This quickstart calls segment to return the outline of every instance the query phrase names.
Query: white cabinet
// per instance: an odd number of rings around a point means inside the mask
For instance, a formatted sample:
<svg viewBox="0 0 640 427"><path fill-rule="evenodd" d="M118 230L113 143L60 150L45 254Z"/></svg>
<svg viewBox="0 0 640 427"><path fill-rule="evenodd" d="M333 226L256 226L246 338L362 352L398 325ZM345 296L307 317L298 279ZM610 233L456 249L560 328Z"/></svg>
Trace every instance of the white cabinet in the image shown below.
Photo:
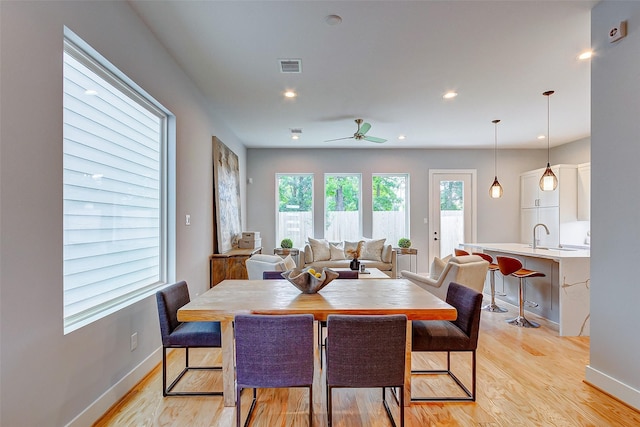
<svg viewBox="0 0 640 427"><path fill-rule="evenodd" d="M578 221L590 221L590 177L591 179L590 163L584 163L577 166L577 185Z"/></svg>
<svg viewBox="0 0 640 427"><path fill-rule="evenodd" d="M558 247L562 241L562 224L577 220L577 165L556 165L551 167L558 180L558 187L553 191L542 191L539 187L539 181L545 169L543 168L521 174L520 178L521 190L521 219L520 238L523 243L531 244L533 239L533 227L539 223L545 224L550 232L548 236L543 227L538 227L536 234L537 244L546 247Z"/></svg>
<svg viewBox="0 0 640 427"><path fill-rule="evenodd" d="M553 191L542 191L539 186L539 182L545 168L528 172L521 174L521 208L546 207L555 206L559 206L559 193L558 188ZM558 178L558 166L553 166L552 169Z"/></svg>

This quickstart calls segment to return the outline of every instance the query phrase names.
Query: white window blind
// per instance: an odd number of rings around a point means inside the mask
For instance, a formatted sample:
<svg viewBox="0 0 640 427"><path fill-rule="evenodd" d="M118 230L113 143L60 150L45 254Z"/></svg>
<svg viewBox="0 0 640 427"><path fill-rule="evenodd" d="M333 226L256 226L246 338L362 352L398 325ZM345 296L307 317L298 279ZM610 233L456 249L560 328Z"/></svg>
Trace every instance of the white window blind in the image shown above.
<svg viewBox="0 0 640 427"><path fill-rule="evenodd" d="M63 191L64 203L64 325L66 333L131 303L163 284L166 279L165 170L166 114L71 42L65 39L64 60Z"/></svg>

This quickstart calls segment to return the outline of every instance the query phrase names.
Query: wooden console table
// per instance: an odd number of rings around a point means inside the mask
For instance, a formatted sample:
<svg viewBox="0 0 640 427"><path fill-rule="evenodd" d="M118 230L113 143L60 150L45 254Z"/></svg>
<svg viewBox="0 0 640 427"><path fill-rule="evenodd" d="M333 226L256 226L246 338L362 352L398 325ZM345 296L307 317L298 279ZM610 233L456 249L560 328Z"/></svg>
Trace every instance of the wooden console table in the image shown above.
<svg viewBox="0 0 640 427"><path fill-rule="evenodd" d="M254 254L261 253L261 248L243 249L235 248L221 254L212 254L210 257L210 287L213 287L225 279L248 279L245 262L249 258Z"/></svg>

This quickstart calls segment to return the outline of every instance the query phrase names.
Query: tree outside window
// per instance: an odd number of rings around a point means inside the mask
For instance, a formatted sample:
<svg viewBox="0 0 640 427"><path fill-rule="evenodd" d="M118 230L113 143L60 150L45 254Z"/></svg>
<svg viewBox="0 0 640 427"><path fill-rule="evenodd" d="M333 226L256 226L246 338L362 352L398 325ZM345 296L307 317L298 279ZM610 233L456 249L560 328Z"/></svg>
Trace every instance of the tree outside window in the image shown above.
<svg viewBox="0 0 640 427"><path fill-rule="evenodd" d="M372 238L386 238L389 244L396 245L399 239L403 237L409 238L408 193L408 174L378 174L372 176L372 206L373 210L372 223Z"/></svg>
<svg viewBox="0 0 640 427"><path fill-rule="evenodd" d="M361 204L361 174L325 174L325 225L324 238L330 241L357 240L362 236L362 216L360 208Z"/></svg>
<svg viewBox="0 0 640 427"><path fill-rule="evenodd" d="M277 199L276 232L276 242L278 246L283 239L288 238L293 241L293 247L302 249L308 236L313 236L313 174L277 174L276 179L276 185L278 189Z"/></svg>

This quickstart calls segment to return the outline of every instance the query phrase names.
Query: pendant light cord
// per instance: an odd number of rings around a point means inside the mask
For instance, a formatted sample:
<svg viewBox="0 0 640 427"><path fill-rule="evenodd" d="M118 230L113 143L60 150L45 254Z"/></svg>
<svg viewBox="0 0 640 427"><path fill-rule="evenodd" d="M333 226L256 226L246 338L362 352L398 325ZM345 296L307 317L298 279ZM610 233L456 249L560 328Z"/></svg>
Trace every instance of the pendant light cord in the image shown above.
<svg viewBox="0 0 640 427"><path fill-rule="evenodd" d="M547 91L543 93L547 98L547 131L548 153L548 162L547 164L549 167L550 163L550 96L555 92L551 90L552 91Z"/></svg>
<svg viewBox="0 0 640 427"><path fill-rule="evenodd" d="M497 126L500 121L501 120L497 119L492 121L494 124L495 133L494 134L494 176L497 177Z"/></svg>
<svg viewBox="0 0 640 427"><path fill-rule="evenodd" d="M495 160L494 158L495 172L495 176L497 176L497 122L495 125L495 139L494 154Z"/></svg>

